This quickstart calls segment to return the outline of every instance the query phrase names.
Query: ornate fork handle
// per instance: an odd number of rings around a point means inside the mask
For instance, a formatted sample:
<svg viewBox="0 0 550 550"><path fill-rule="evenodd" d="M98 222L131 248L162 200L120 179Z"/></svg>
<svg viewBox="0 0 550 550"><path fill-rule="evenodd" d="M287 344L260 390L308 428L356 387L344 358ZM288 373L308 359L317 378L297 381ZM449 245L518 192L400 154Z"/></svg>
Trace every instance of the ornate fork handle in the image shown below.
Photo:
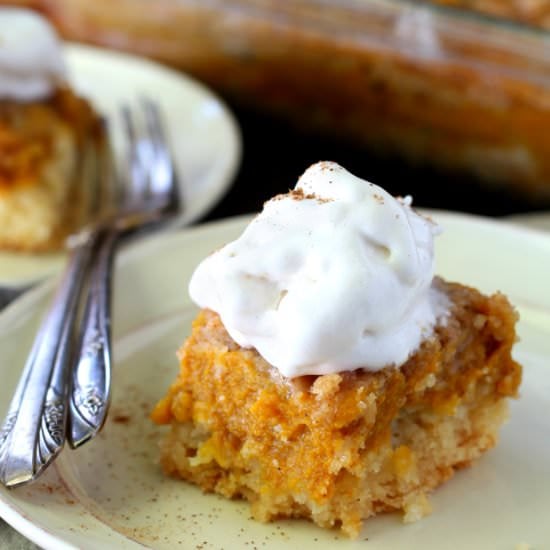
<svg viewBox="0 0 550 550"><path fill-rule="evenodd" d="M113 274L113 262L117 244L122 237L130 235L138 228L143 233L159 226L162 221L162 216L158 211L120 218L104 231L94 256L94 262L89 278L89 284L85 299L84 313L81 321L82 333L74 354L75 360L72 377L72 388L70 393L68 441L72 448L76 448L93 438L101 429L105 421L110 403L111 383L111 289Z"/></svg>
<svg viewBox="0 0 550 550"><path fill-rule="evenodd" d="M77 361L73 370L70 403L70 424L68 436L71 447L76 448L95 436L104 424L110 400L111 370L111 291L112 271L114 254L119 235L118 229L114 227L106 230L102 236L91 273L82 323L82 333L76 355Z"/></svg>
<svg viewBox="0 0 550 550"><path fill-rule="evenodd" d="M64 446L67 416L67 398L71 341L71 329L77 313L77 303L84 277L97 237L96 232L91 232L73 249L51 305L43 320L7 413L0 435L0 480L5 485L11 487L33 480L57 455Z"/></svg>

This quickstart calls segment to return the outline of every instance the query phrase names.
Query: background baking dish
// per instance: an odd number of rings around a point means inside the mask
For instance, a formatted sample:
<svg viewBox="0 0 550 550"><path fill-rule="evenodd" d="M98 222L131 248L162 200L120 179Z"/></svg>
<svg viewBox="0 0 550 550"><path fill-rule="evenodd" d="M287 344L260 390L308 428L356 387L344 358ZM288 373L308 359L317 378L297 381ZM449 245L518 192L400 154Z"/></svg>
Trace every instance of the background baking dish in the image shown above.
<svg viewBox="0 0 550 550"><path fill-rule="evenodd" d="M537 1L539 17L522 17L542 27L519 25L478 13L426 3L386 0L298 0L283 3L272 0L122 0L115 2L104 0L38 0L32 3L53 19L65 37L148 55L190 72L222 92L228 98L280 114L303 126L338 134L377 151L399 155L415 162L476 176L485 182L503 186L527 196L550 202L550 32L544 29L546 0ZM491 6L509 6L503 13L509 17L519 17L512 7L519 3L478 0L480 10L491 11Z"/></svg>

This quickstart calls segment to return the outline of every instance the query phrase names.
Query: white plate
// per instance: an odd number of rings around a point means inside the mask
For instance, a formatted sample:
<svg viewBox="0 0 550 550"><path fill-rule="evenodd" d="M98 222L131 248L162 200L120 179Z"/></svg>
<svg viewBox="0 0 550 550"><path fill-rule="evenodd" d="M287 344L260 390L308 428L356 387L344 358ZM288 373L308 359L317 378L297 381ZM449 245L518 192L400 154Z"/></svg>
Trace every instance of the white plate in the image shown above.
<svg viewBox="0 0 550 550"><path fill-rule="evenodd" d="M121 102L136 103L140 96L150 96L158 102L163 113L167 131L175 156L185 208L178 222L183 225L198 219L215 204L227 190L231 183L240 159L241 145L240 135L236 122L227 107L207 88L189 77L148 60L133 56L81 45L66 45L65 53L70 79L75 89L90 100L98 110L112 120L116 120ZM37 255L0 252L0 286L16 286L36 280L59 270L65 257L63 253ZM122 150L122 136L117 130L121 125L112 124L115 155L120 158Z"/></svg>
<svg viewBox="0 0 550 550"><path fill-rule="evenodd" d="M153 547L158 548L300 548L333 549L359 546L370 549L512 549L522 541L542 550L550 542L550 423L547 416L550 409L550 238L544 234L471 217L439 213L434 215L446 229L437 242L438 272L449 279L475 285L485 291L503 290L520 310L519 336L515 355L525 368L520 400L512 402L511 421L503 428L501 443L470 469L462 471L433 494L434 514L412 525L402 525L399 515L391 514L369 520L359 541L353 544L334 531L324 530L304 521L285 521L264 525L250 519L247 504L204 494L184 482L164 478L156 463L159 429L151 424L147 416L156 400L162 396L178 371L175 351L187 334L195 309L188 301L186 287L192 269L203 256L240 232L245 220L241 218L154 237L128 248L119 258L115 279L114 326L115 358L114 400L107 426L97 439L75 452L65 451L55 465L37 483L11 491L0 489L0 515L26 536L47 549L75 548L94 549ZM0 316L0 411L3 415L52 285L51 281L8 307Z"/></svg>

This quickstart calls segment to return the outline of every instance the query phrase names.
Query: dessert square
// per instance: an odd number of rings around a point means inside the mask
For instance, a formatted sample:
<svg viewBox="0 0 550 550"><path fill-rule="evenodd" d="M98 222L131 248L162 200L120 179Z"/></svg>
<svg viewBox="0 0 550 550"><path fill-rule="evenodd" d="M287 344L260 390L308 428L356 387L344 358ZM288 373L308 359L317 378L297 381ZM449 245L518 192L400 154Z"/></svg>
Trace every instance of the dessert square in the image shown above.
<svg viewBox="0 0 550 550"><path fill-rule="evenodd" d="M160 462L166 474L193 482L206 491L250 501L253 516L263 522L285 517L309 519L323 527L337 527L351 537L357 537L365 520L381 512L401 511L405 522L415 521L432 511L428 498L430 492L497 444L500 427L508 416L508 398L517 396L522 370L512 357L517 313L503 294L483 295L476 289L433 276L433 237L439 231L434 222L412 211L410 199L396 200L375 185L359 180L334 163L318 163L305 172L295 190L269 201L236 241L213 253L198 266L190 282L190 296L202 308L179 354L180 366L178 377L152 412L153 421L171 426L161 444Z"/></svg>

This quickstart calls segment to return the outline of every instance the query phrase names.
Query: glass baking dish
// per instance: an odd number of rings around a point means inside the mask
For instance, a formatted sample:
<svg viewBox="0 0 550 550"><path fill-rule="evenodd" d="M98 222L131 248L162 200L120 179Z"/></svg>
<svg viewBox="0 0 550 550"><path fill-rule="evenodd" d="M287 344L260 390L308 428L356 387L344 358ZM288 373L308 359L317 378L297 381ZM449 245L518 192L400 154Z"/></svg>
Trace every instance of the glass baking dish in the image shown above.
<svg viewBox="0 0 550 550"><path fill-rule="evenodd" d="M194 74L229 97L285 116L302 125L341 135L372 149L400 155L415 162L474 175L486 182L505 186L528 196L550 201L550 32L474 13L430 4L392 0L297 0L290 2L259 0L93 0L48 0L38 6L53 18L65 37L148 55Z"/></svg>

